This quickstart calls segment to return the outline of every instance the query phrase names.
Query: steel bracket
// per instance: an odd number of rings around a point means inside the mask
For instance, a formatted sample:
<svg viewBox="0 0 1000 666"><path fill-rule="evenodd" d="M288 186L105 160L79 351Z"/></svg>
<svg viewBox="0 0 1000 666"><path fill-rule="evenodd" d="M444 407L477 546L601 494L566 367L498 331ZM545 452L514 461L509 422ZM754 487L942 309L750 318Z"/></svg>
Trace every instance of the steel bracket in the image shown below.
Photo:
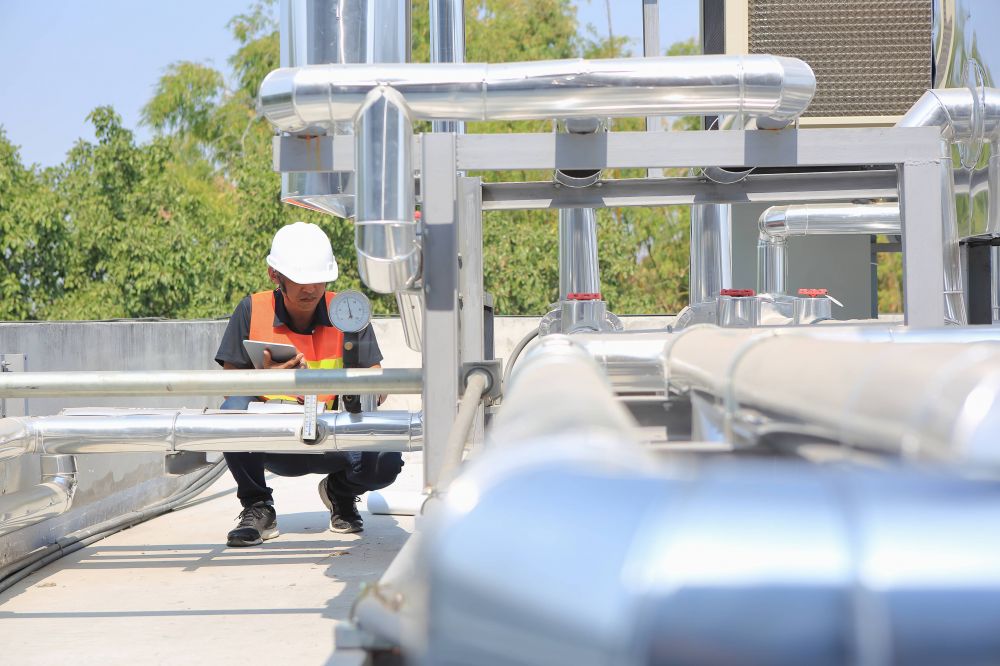
<svg viewBox="0 0 1000 666"><path fill-rule="evenodd" d="M464 387L472 373L479 370L486 371L489 375L489 380L483 398L486 404L489 405L500 398L502 394L502 359L474 361L463 363L460 369L459 386Z"/></svg>

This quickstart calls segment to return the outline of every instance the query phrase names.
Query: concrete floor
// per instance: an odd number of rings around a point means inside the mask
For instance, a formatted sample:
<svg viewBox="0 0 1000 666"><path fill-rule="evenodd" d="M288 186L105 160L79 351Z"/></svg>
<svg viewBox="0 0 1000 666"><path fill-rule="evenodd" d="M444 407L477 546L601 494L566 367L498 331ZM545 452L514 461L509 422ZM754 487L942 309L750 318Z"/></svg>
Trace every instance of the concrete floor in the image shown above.
<svg viewBox="0 0 1000 666"><path fill-rule="evenodd" d="M412 516L375 516L363 511L365 532L344 536L328 531L328 515L315 490L320 477L272 478L281 536L254 548L226 548L225 537L239 511L232 479L227 473L206 492L184 508L116 534L68 556L35 573L0 596L0 662L6 665L67 663L80 664L244 664L251 661L268 664L359 664L363 653L356 651L334 653L334 628L348 617L351 605L364 584L376 581L413 530Z"/></svg>

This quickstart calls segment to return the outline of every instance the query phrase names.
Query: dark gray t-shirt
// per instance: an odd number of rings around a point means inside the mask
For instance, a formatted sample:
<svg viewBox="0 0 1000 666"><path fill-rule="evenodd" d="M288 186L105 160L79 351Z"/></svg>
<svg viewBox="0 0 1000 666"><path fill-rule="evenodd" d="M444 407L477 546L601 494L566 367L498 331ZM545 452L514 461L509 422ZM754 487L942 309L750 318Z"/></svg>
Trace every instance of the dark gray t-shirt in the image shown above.
<svg viewBox="0 0 1000 666"><path fill-rule="evenodd" d="M251 297L247 296L240 302L231 316L215 358L217 364L229 363L240 369L252 369L253 365L242 343L249 338L251 315ZM371 324L358 333L358 366L364 368L379 364L383 358ZM332 326L324 299L318 305L309 331L298 331L292 326L279 291L275 290L276 299L275 318L276 322L283 324L295 332L308 334L317 326Z"/></svg>

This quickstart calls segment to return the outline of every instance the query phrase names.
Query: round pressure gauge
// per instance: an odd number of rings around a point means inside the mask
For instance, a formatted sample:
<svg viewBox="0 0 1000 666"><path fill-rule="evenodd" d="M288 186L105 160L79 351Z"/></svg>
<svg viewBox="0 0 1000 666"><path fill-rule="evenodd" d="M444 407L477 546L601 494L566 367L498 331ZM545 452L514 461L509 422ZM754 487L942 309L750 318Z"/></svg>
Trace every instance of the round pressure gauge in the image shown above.
<svg viewBox="0 0 1000 666"><path fill-rule="evenodd" d="M371 317L371 303L365 295L355 290L347 290L337 294L332 300L329 307L329 314L331 322L341 331L351 333L360 331L368 325Z"/></svg>

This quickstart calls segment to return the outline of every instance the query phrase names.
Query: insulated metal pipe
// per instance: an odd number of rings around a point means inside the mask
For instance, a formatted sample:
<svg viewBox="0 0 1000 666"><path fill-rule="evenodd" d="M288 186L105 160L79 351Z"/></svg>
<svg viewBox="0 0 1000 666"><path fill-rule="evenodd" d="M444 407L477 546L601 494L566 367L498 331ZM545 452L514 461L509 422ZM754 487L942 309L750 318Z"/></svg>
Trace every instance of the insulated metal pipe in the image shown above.
<svg viewBox="0 0 1000 666"><path fill-rule="evenodd" d="M993 140L990 147L991 155L988 164L988 168L973 173L974 181L979 174L979 183L975 182L970 184L971 195L974 196L984 188L988 193L987 232L996 235L1000 235L1000 191L997 190L1000 183L1000 140ZM986 180L985 189L981 181Z"/></svg>
<svg viewBox="0 0 1000 666"><path fill-rule="evenodd" d="M785 336L804 336L824 340L860 341L905 344L1000 342L1000 326L953 327L926 329L914 329L901 326L876 323L860 325L838 324L831 325L771 328L720 329L709 325L699 325L693 329L704 327L719 333L709 344L717 346L705 349L705 359L684 354L681 358L670 351L674 341L691 329L678 332L662 331L641 331L614 333L577 333L571 338L597 362L618 395L637 394L665 394L669 385L678 390L693 388L689 375L694 368L709 361L709 357L721 357L753 336L766 333ZM724 371L724 362L710 367L718 374ZM715 384L696 384L694 388L707 388Z"/></svg>
<svg viewBox="0 0 1000 666"><path fill-rule="evenodd" d="M663 394L666 390L665 372L662 363L664 345L672 334L666 331L626 332L616 333L578 333L573 335L572 340L583 348L600 366L617 394Z"/></svg>
<svg viewBox="0 0 1000 666"><path fill-rule="evenodd" d="M49 519L65 513L71 507L77 484L77 470L73 455L48 455L41 458L41 482L26 489L0 495L0 536Z"/></svg>
<svg viewBox="0 0 1000 666"><path fill-rule="evenodd" d="M723 289L732 288L732 206L727 204L692 205L691 210L689 292L689 304L696 304L715 300Z"/></svg>
<svg viewBox="0 0 1000 666"><path fill-rule="evenodd" d="M993 88L983 88L974 92L967 88L928 90L898 122L896 127L912 127L935 126L940 128L943 143L940 164L942 187L941 213L943 225L943 244L945 275L944 294L947 319L952 323L967 324L955 199L955 187L950 146L954 144L964 145L972 151L985 142L995 143L1000 137L1000 90ZM1000 191L991 191L990 198L1000 197ZM990 190L997 187L991 180Z"/></svg>
<svg viewBox="0 0 1000 666"><path fill-rule="evenodd" d="M942 197L941 216L943 228L942 235L944 278L943 291L946 323L964 325L968 323L963 274L961 262L961 251L957 218L954 179L950 151L946 148L942 149L947 154L940 159L939 175L941 182Z"/></svg>
<svg viewBox="0 0 1000 666"><path fill-rule="evenodd" d="M289 395L378 393L401 394L419 394L422 389L422 369L385 369L362 369L258 370L122 372L33 372L0 374L0 397L58 397L81 396L96 397L130 395L156 396L161 395L259 395L282 394Z"/></svg>
<svg viewBox="0 0 1000 666"><path fill-rule="evenodd" d="M261 83L260 98L262 114L280 131L299 132L313 125L328 127L353 118L373 88L388 85L403 94L415 120L502 120L723 113L741 112L757 119L759 127L778 128L788 125L804 111L815 93L815 77L809 66L801 60L765 55L740 56L687 56L635 59L573 60L488 64L324 65L274 70Z"/></svg>
<svg viewBox="0 0 1000 666"><path fill-rule="evenodd" d="M389 87L379 86L371 90L355 119L355 137L357 200L355 242L360 276L367 286L380 293L389 293L410 288L420 273L420 250L417 244L417 224L414 218L415 204L413 169L411 154L412 124L405 102L398 92Z"/></svg>
<svg viewBox="0 0 1000 666"><path fill-rule="evenodd" d="M1000 433L1000 345L988 343L894 345L865 342L820 341L814 338L791 336L759 338L749 342L732 357L726 376L724 398L730 417L740 408L750 408L825 430L840 443L913 458L956 464L985 471L1000 471L1000 453L994 445ZM809 373L786 362L789 358L809 359Z"/></svg>
<svg viewBox="0 0 1000 666"><path fill-rule="evenodd" d="M435 64L444 63L465 63L465 35L464 0L430 0L428 4L430 24L430 62ZM453 121L435 121L432 125L433 132L451 132L464 133L464 123Z"/></svg>
<svg viewBox="0 0 1000 666"><path fill-rule="evenodd" d="M284 68L319 64L403 62L408 60L409 42L408 0L384 0L374 3L369 0L282 0L279 11L280 19L279 41L280 47L280 66ZM352 172L282 172L282 201L344 218L354 216L354 177ZM350 122L343 122L330 129L335 134L352 134ZM311 136L326 134L326 129L316 127L302 132Z"/></svg>
<svg viewBox="0 0 1000 666"><path fill-rule="evenodd" d="M430 588L409 647L423 664L725 664L936 664L997 662L1000 646L1000 533L983 527L1000 521L1000 488L997 484L905 469L865 470L788 461L704 460L696 465L649 463L623 440L600 462L579 445L571 447L552 437L513 457L502 446L488 451L443 503L443 510L424 538L417 578ZM517 548L510 548L510 530L517 530Z"/></svg>
<svg viewBox="0 0 1000 666"><path fill-rule="evenodd" d="M968 343L964 335L950 336L948 331L908 331L891 343L875 341L885 332L864 333L865 329L838 331L836 326L800 334L784 329L764 329L754 332L698 325L672 337L664 347L663 364L671 390L698 390L722 399L731 418L742 408L754 409L780 421L809 425L839 442L911 457L1000 469L1000 455L992 444L1000 433L1000 350L996 327L984 327L992 342ZM789 363L788 359L808 359L808 363Z"/></svg>
<svg viewBox="0 0 1000 666"><path fill-rule="evenodd" d="M299 414L224 412L207 413L177 410L164 410L159 412L90 415L79 414L24 418L18 417L0 420L0 449L18 449L26 453L67 454L134 452L219 451L225 452L316 453L341 450L356 451L411 451L422 449L422 415L403 411L382 411L353 414L342 411L318 414L319 436L314 444L306 444L301 439L303 416Z"/></svg>
<svg viewBox="0 0 1000 666"><path fill-rule="evenodd" d="M616 439L627 438L638 441L634 431L635 421L617 400L601 369L584 349L573 343L570 335L550 334L541 339L517 365L505 390L503 408L496 417L488 439L495 443L509 443L525 441L538 437L565 434L582 429L613 432Z"/></svg>
<svg viewBox="0 0 1000 666"><path fill-rule="evenodd" d="M758 290L763 293L786 294L787 273L786 238L791 236L826 235L899 234L901 227L899 207L897 203L876 204L819 204L776 206L766 209L759 218L758 263Z"/></svg>
<svg viewBox="0 0 1000 666"><path fill-rule="evenodd" d="M566 300L568 294L574 293L599 294L601 290L598 257L596 212L589 208L559 209L559 286L560 300Z"/></svg>

